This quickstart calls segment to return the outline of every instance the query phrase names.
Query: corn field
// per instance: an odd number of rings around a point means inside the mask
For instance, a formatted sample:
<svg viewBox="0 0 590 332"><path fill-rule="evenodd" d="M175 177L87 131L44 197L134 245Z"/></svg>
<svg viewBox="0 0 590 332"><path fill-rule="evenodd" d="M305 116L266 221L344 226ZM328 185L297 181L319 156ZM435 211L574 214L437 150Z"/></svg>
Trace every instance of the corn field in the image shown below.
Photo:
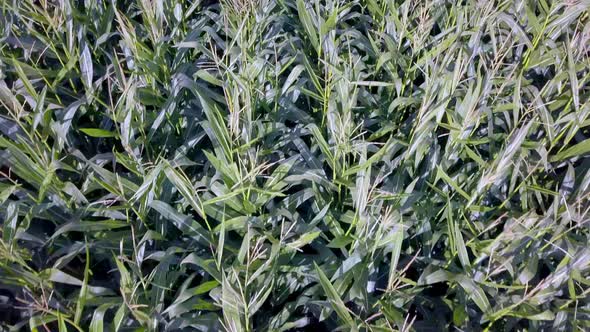
<svg viewBox="0 0 590 332"><path fill-rule="evenodd" d="M0 0L0 331L247 331L589 331L590 319L590 0Z"/></svg>

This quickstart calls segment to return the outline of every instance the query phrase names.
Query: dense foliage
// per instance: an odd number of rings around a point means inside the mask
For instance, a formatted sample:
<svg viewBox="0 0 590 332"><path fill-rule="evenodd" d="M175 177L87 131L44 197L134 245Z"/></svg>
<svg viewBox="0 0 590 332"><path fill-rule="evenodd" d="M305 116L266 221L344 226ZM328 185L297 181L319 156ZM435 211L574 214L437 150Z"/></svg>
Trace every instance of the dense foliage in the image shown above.
<svg viewBox="0 0 590 332"><path fill-rule="evenodd" d="M469 330L569 331L590 329L590 213L590 1L581 0L452 0L0 0L0 326L10 330L69 331L283 331L287 330L418 331Z"/></svg>

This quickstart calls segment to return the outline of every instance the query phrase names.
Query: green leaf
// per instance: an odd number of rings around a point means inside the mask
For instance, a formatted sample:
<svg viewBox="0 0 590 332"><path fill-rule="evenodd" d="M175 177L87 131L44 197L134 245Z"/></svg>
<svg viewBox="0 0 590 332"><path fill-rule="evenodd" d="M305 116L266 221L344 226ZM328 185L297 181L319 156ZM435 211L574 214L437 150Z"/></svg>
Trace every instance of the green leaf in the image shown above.
<svg viewBox="0 0 590 332"><path fill-rule="evenodd" d="M101 221L87 221L73 222L67 223L57 229L53 234L51 238L52 240L58 237L63 234L71 232L82 232L93 233L110 230L128 227L130 226L128 222L124 221L116 220L103 220Z"/></svg>
<svg viewBox="0 0 590 332"><path fill-rule="evenodd" d="M85 45L83 50L80 56L80 68L82 77L82 81L86 88L88 92L92 92L93 74L93 63L90 51L87 44Z"/></svg>
<svg viewBox="0 0 590 332"><path fill-rule="evenodd" d="M458 276L456 279L459 284L464 289L466 293L475 303L480 309L484 314L490 313L491 309L491 306L484 291L471 279L464 276Z"/></svg>
<svg viewBox="0 0 590 332"><path fill-rule="evenodd" d="M200 243L206 246L212 245L212 243L209 237L209 233L203 227L190 217L180 213L166 203L155 200L151 202L150 206L166 219L172 222L178 229L194 238Z"/></svg>
<svg viewBox="0 0 590 332"><path fill-rule="evenodd" d="M404 235L402 224L399 224L395 229L391 241L392 248L391 255L391 259L389 275L388 286L391 287L393 282L396 275L396 271L398 270L398 264L401 253L402 243L403 243Z"/></svg>
<svg viewBox="0 0 590 332"><path fill-rule="evenodd" d="M297 9L299 18L308 37L318 55L321 51L320 46L320 38L316 27L313 21L308 9L306 7L306 2L302 0L297 0Z"/></svg>
<svg viewBox="0 0 590 332"><path fill-rule="evenodd" d="M215 261L212 259L206 259L199 257L196 253L192 253L182 260L181 264L186 264L188 263L196 265L202 268L203 270L216 279L217 282L222 282L222 277L215 264Z"/></svg>
<svg viewBox="0 0 590 332"><path fill-rule="evenodd" d="M103 323L106 312L109 308L113 306L114 305L110 303L106 303L101 305L93 312L92 319L89 327L89 331L92 332L103 332L104 328Z"/></svg>
<svg viewBox="0 0 590 332"><path fill-rule="evenodd" d="M551 161L554 162L565 160L574 157L578 156L582 156L590 152L590 139L587 139L574 145L562 151L551 157Z"/></svg>
<svg viewBox="0 0 590 332"><path fill-rule="evenodd" d="M358 331L358 329L346 307L339 294L319 266L314 262L314 266L319 278L320 285L321 285L331 305L334 309L342 321L353 331Z"/></svg>
<svg viewBox="0 0 590 332"><path fill-rule="evenodd" d="M83 132L85 134L91 137L99 138L103 138L116 137L117 135L116 133L108 131L103 129L95 128L80 128L79 130Z"/></svg>

